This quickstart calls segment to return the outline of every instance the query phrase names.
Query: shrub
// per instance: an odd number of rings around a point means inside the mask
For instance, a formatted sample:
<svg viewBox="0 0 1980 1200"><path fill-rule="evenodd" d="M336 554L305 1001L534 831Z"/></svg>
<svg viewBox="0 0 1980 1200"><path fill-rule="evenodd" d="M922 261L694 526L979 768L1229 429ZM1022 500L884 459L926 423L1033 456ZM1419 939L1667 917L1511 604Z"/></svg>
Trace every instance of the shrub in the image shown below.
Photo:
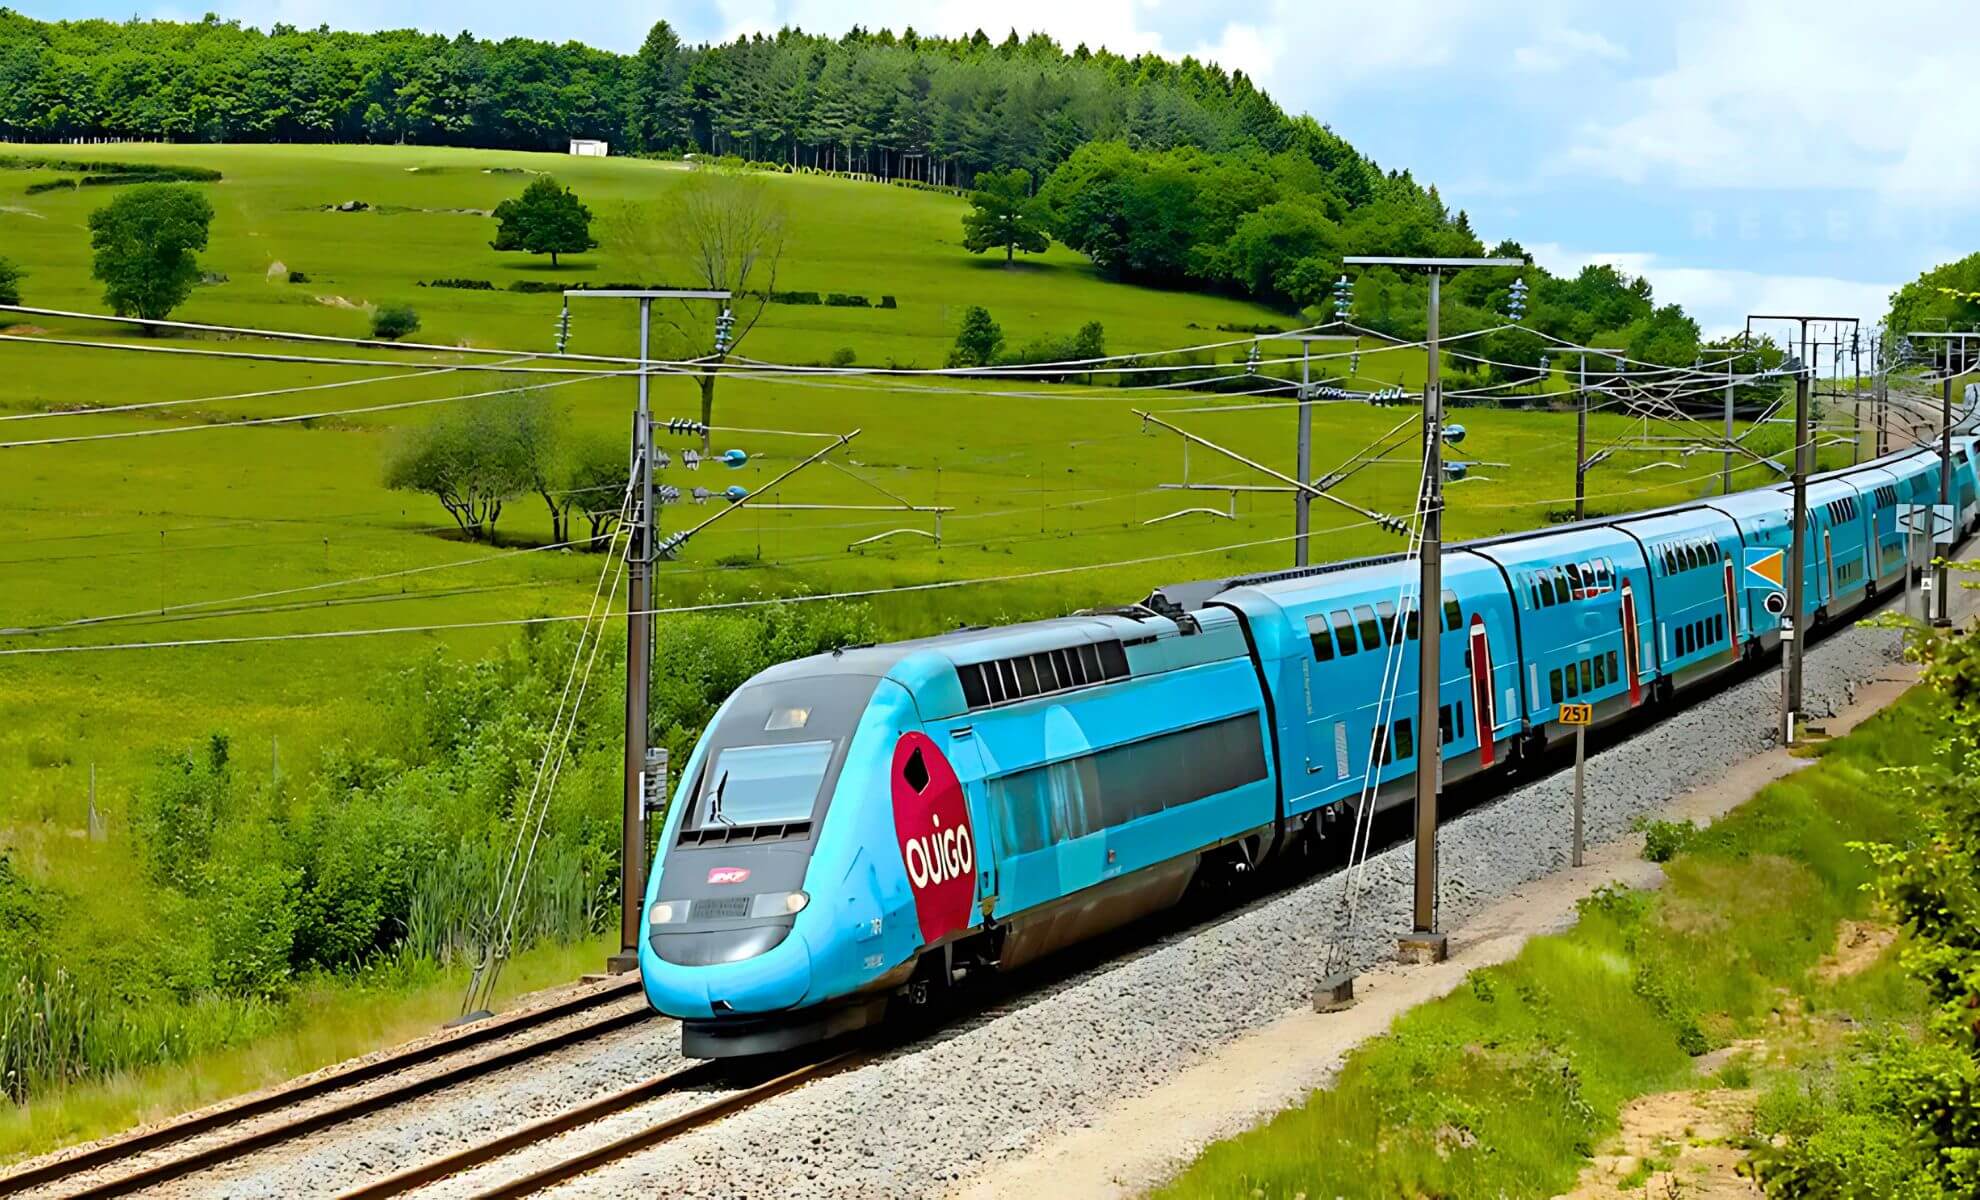
<svg viewBox="0 0 1980 1200"><path fill-rule="evenodd" d="M773 291L767 294L768 301L772 303L795 305L817 305L823 302L820 293L813 291Z"/></svg>
<svg viewBox="0 0 1980 1200"><path fill-rule="evenodd" d="M74 189L78 186L75 180L68 178L58 178L50 180L38 181L25 186L24 193L30 195L65 189Z"/></svg>
<svg viewBox="0 0 1980 1200"><path fill-rule="evenodd" d="M1667 863L1692 845L1700 831L1690 820L1678 821L1651 820L1644 824L1645 846L1642 854L1646 860L1655 863Z"/></svg>
<svg viewBox="0 0 1980 1200"><path fill-rule="evenodd" d="M882 309L893 309L897 308L896 298L892 295L883 295L880 299L878 307Z"/></svg>
<svg viewBox="0 0 1980 1200"><path fill-rule="evenodd" d="M847 294L834 292L828 294L825 298L825 304L829 306L852 307L870 307L870 302L867 296L855 294Z"/></svg>
<svg viewBox="0 0 1980 1200"><path fill-rule="evenodd" d="M507 285L507 291L524 294L560 293L577 285L548 281L530 280L514 280ZM474 281L478 286L480 281Z"/></svg>
<svg viewBox="0 0 1980 1200"><path fill-rule="evenodd" d="M217 826L226 804L229 781L229 741L225 734L213 733L202 751L185 751L165 758L132 798L132 821L154 879L191 894L203 882Z"/></svg>
<svg viewBox="0 0 1980 1200"><path fill-rule="evenodd" d="M397 340L416 332L420 327L420 319L416 311L409 305L398 303L379 305L372 317L372 336L379 339Z"/></svg>
<svg viewBox="0 0 1980 1200"><path fill-rule="evenodd" d="M11 259L0 257L0 304L17 305L21 303L20 283L26 273Z"/></svg>
<svg viewBox="0 0 1980 1200"><path fill-rule="evenodd" d="M826 364L832 367L839 368L852 366L856 360L856 353L852 347L841 347L833 352Z"/></svg>
<svg viewBox="0 0 1980 1200"><path fill-rule="evenodd" d="M287 275L287 282L294 284L302 284L310 282L310 278L306 272L291 269Z"/></svg>
<svg viewBox="0 0 1980 1200"><path fill-rule="evenodd" d="M1001 328L984 307L972 305L966 309L948 362L950 366L986 366L997 360L1004 343L1004 336Z"/></svg>
<svg viewBox="0 0 1980 1200"><path fill-rule="evenodd" d="M426 287L465 290L494 290L494 284L486 280L463 278L443 278L424 282L419 285Z"/></svg>

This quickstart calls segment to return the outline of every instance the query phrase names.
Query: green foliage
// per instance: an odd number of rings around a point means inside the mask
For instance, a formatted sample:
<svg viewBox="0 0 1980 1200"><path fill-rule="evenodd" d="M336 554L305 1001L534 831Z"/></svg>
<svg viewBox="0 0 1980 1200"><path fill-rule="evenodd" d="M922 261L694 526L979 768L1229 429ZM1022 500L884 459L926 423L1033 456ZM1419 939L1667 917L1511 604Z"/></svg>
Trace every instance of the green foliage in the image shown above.
<svg viewBox="0 0 1980 1200"><path fill-rule="evenodd" d="M1006 265L1012 264L1015 252L1042 253L1050 246L1046 231L1048 215L1043 202L1033 194L1031 176L1027 171L1013 168L1007 171L986 171L977 176L975 187L968 198L972 209L963 215L964 248L974 254L1000 248L1006 255Z"/></svg>
<svg viewBox="0 0 1980 1200"><path fill-rule="evenodd" d="M569 540L568 513L575 512L585 517L590 527L589 550L604 551L623 511L629 476L626 445L622 440L602 433L591 433L577 439L562 460L562 503L566 514L563 540Z"/></svg>
<svg viewBox="0 0 1980 1200"><path fill-rule="evenodd" d="M228 738L216 732L201 751L183 751L166 757L134 799L131 817L148 856L152 878L191 893L201 887L212 854L216 832L226 809L230 779Z"/></svg>
<svg viewBox="0 0 1980 1200"><path fill-rule="evenodd" d="M427 424L406 430L386 461L384 476L386 487L434 495L469 538L491 537L505 503L551 479L554 422L547 404L532 393L515 392L450 404Z"/></svg>
<svg viewBox="0 0 1980 1200"><path fill-rule="evenodd" d="M1800 1200L1845 1196L1879 1200L1937 1200L1952 1193L1942 1189L1932 1178L1933 1144L1924 1129L1911 1124L1906 1108L1907 1077L1957 1068L1949 1047L1921 1043L1899 1034L1870 1035L1857 1039L1840 1062L1819 1060L1801 1065L1773 1080L1756 1108L1752 1157L1753 1173L1771 1196Z"/></svg>
<svg viewBox="0 0 1980 1200"><path fill-rule="evenodd" d="M1698 833L1697 827L1690 820L1676 821L1651 820L1643 824L1645 841L1643 856L1649 862L1666 863L1683 851L1694 841Z"/></svg>
<svg viewBox="0 0 1980 1200"><path fill-rule="evenodd" d="M372 315L371 326L372 337L387 340L397 340L416 332L420 327L420 319L417 312L411 305L402 303L386 303L378 306Z"/></svg>
<svg viewBox="0 0 1980 1200"><path fill-rule="evenodd" d="M1920 642L1927 683L1946 703L1951 725L1931 763L1907 773L1907 789L1923 827L1912 839L1877 841L1868 846L1880 870L1875 889L1909 934L1901 957L1905 967L1925 985L1932 1007L1931 1030L1955 1057L1883 1072L1898 1079L1908 1115L1934 1145L1934 1176L1950 1193L1980 1193L1980 857L1980 785L1972 770L1980 761L1980 651L1965 638L1936 635Z"/></svg>
<svg viewBox="0 0 1980 1200"><path fill-rule="evenodd" d="M559 185L553 177L546 175L532 180L519 197L503 201L492 212L498 224L497 236L489 245L497 251L525 251L532 254L548 253L553 267L557 265L559 254L575 254L594 248L598 244L590 232L591 212L572 191Z"/></svg>
<svg viewBox="0 0 1980 1200"><path fill-rule="evenodd" d="M187 297L200 279L196 251L206 248L213 211L207 199L192 187L183 184L149 183L132 188L90 215L91 244L95 252L93 276L105 285L104 300L119 315L160 320Z"/></svg>
<svg viewBox="0 0 1980 1200"><path fill-rule="evenodd" d="M1980 251L1958 260L1931 268L1898 289L1892 296L1886 325L1895 337L1915 331L1971 328L1980 321Z"/></svg>
<svg viewBox="0 0 1980 1200"><path fill-rule="evenodd" d="M10 304L17 305L21 303L21 294L20 285L26 273L16 262L0 255L0 304Z"/></svg>
<svg viewBox="0 0 1980 1200"><path fill-rule="evenodd" d="M846 346L835 350L828 360L827 365L837 368L851 367L857 360L857 353L852 347Z"/></svg>
<svg viewBox="0 0 1980 1200"><path fill-rule="evenodd" d="M1004 336L1001 328L984 307L972 304L965 309L948 362L950 366L986 366L995 362L1004 345Z"/></svg>

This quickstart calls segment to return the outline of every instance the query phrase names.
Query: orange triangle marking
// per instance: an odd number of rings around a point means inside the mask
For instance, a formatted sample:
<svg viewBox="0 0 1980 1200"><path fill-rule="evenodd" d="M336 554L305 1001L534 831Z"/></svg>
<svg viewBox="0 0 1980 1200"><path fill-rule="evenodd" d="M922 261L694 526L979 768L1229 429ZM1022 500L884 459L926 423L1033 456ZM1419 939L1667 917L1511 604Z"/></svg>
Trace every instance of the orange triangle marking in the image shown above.
<svg viewBox="0 0 1980 1200"><path fill-rule="evenodd" d="M1777 587L1784 583L1784 552L1777 550L1746 562L1746 569Z"/></svg>

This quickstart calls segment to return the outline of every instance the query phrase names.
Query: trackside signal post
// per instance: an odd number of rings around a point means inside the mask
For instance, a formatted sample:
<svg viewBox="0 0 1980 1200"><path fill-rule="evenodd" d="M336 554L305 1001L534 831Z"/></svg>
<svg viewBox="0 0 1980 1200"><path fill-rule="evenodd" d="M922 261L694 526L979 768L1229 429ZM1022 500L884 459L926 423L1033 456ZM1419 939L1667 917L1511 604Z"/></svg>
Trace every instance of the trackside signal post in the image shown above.
<svg viewBox="0 0 1980 1200"><path fill-rule="evenodd" d="M656 552L654 441L649 397L651 372L650 319L654 299L728 301L732 294L726 290L660 289L616 290L567 290L565 298L637 299L639 323L639 366L631 448L631 510L626 554L628 579L628 627L625 713L624 804L622 816L622 910L620 951L607 959L607 970L616 974L637 970L641 905L644 891L648 702L652 657L652 570Z"/></svg>
<svg viewBox="0 0 1980 1200"><path fill-rule="evenodd" d="M1441 534L1443 501L1442 420L1439 332L1441 278L1445 272L1475 267L1524 269L1525 259L1422 258L1354 256L1342 260L1349 266L1383 266L1424 272L1428 275L1427 372L1424 390L1423 443L1424 462L1419 505L1422 532L1418 599L1419 655L1414 875L1412 931L1399 945L1403 957L1417 961L1440 961L1447 956L1447 937L1437 929L1436 845L1442 757L1435 731L1439 730L1441 610Z"/></svg>

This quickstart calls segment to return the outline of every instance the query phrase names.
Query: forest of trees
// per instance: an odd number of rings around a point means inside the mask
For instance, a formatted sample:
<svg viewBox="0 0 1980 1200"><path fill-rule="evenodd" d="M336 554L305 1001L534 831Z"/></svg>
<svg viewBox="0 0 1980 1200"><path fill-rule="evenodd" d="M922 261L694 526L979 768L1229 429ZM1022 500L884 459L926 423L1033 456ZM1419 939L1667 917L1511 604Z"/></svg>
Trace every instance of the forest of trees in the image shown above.
<svg viewBox="0 0 1980 1200"><path fill-rule="evenodd" d="M29 141L98 136L217 142L396 142L561 151L568 137L604 138L620 153L696 151L965 187L986 167L1019 167L1041 176L1088 140L1123 139L1140 148L1294 149L1370 184L1378 172L1310 118L1290 118L1243 75L1194 61L1063 49L1045 35L945 39L856 28L838 39L788 29L713 46L686 46L663 20L634 56L519 38L492 41L400 31L366 34L276 25L265 31L227 21L41 22L0 7L0 139Z"/></svg>
<svg viewBox="0 0 1980 1200"><path fill-rule="evenodd" d="M561 151L568 137L604 138L620 153L712 153L779 168L833 170L961 189L989 170L1028 175L1057 238L1123 280L1247 295L1290 311L1324 309L1346 253L1477 255L1487 250L1467 219L1406 171L1385 171L1310 116L1290 116L1242 74L1196 61L1064 48L1043 34L941 38L856 28L838 39L789 29L713 45L687 45L661 20L632 56L520 38L493 41L401 31L365 34L276 25L265 31L227 21L41 22L0 7L0 139L43 140L93 136L219 142L384 142ZM1698 349L1697 327L1675 306L1656 307L1646 281L1596 266L1567 281L1530 268L1529 325L1578 343L1613 345L1655 362L1688 364ZM1352 315L1362 324L1405 338L1423 332L1423 281L1378 271L1362 274ZM1457 333L1499 322L1514 271L1462 273L1446 291L1445 331ZM1527 367L1539 363L1540 339L1513 333L1495 338L1490 356Z"/></svg>

